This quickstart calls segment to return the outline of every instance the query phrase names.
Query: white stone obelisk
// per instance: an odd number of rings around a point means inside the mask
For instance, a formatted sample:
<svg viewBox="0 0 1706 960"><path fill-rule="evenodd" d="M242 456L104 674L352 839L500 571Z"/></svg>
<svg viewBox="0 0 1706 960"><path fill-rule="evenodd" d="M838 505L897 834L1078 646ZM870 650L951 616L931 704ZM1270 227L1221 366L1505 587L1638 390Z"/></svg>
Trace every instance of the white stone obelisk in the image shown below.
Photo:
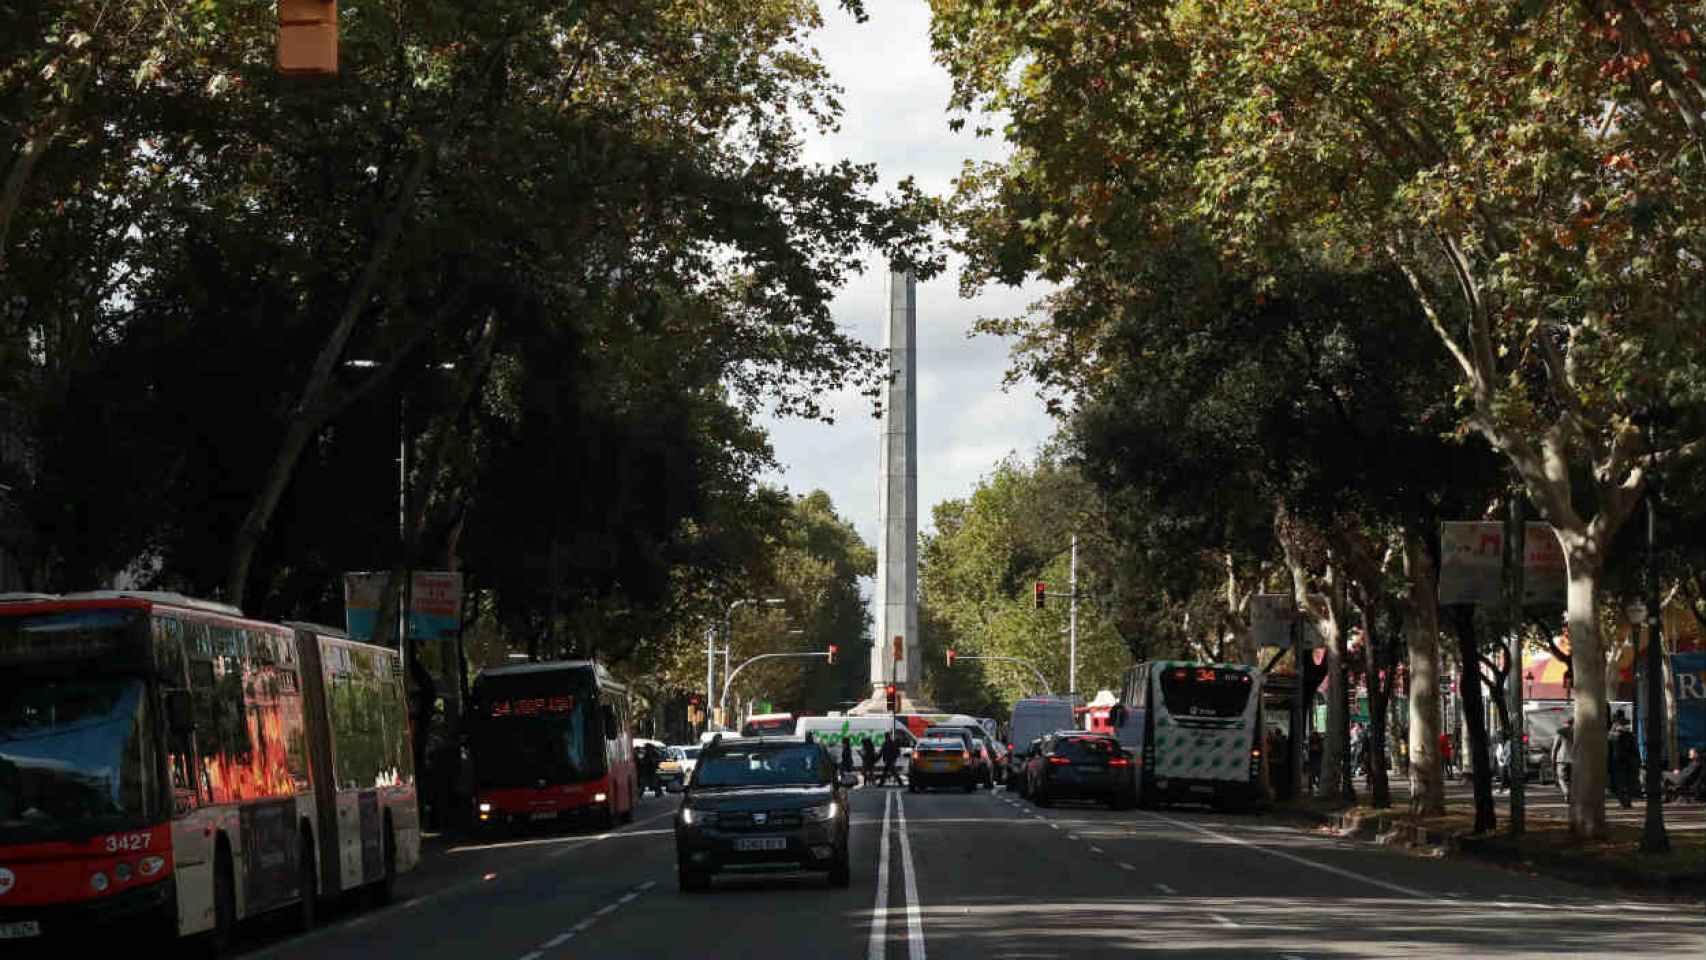
<svg viewBox="0 0 1706 960"><path fill-rule="evenodd" d="M904 696L916 696L919 667L917 589L917 530L916 279L910 271L890 270L890 307L885 339L891 376L883 409L879 458L876 642L873 646L871 677L876 703L883 702L885 685L893 681ZM902 656L895 658L897 637Z"/></svg>

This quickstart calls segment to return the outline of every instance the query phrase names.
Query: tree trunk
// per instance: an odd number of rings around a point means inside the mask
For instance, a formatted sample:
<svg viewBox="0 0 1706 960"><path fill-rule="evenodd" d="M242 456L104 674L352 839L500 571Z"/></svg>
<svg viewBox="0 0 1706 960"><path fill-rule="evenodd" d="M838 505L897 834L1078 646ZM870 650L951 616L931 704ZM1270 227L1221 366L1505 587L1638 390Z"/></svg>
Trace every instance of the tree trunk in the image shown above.
<svg viewBox="0 0 1706 960"><path fill-rule="evenodd" d="M1372 806L1383 809L1391 806L1390 786L1387 775L1387 726L1388 692L1393 681L1390 671L1390 658L1387 654L1386 644L1379 642L1371 604L1360 607L1364 629L1364 666L1369 705L1369 728L1367 736L1368 771ZM1386 672L1386 679L1381 679L1382 672Z"/></svg>
<svg viewBox="0 0 1706 960"><path fill-rule="evenodd" d="M1481 667L1474 621L1474 608L1465 604L1453 608L1451 618L1456 636L1460 665L1459 689L1462 693L1464 718L1469 736L1464 748L1472 762L1475 818L1473 830L1478 834L1493 831L1496 826L1496 812L1492 789L1492 764L1481 678Z"/></svg>
<svg viewBox="0 0 1706 960"><path fill-rule="evenodd" d="M1607 706L1605 694L1606 667L1599 630L1598 581L1600 574L1598 552L1578 538L1566 536L1567 588L1566 620L1575 680L1574 693L1575 715L1570 819L1572 832L1581 839L1600 839L1606 835L1605 798L1607 775Z"/></svg>
<svg viewBox="0 0 1706 960"><path fill-rule="evenodd" d="M1323 737L1322 767L1317 796L1328 799L1341 797L1349 786L1344 775L1348 742L1347 690L1344 652L1346 618L1341 616L1343 583L1337 582L1337 570L1330 570L1328 580L1329 615L1321 625L1325 643L1324 665L1328 685L1327 700L1327 728Z"/></svg>
<svg viewBox="0 0 1706 960"><path fill-rule="evenodd" d="M1444 813L1444 784L1439 747L1440 724L1437 583L1434 559L1426 542L1418 531L1406 531L1404 561L1409 587L1403 600L1408 641L1409 713L1409 774L1412 812L1424 814Z"/></svg>

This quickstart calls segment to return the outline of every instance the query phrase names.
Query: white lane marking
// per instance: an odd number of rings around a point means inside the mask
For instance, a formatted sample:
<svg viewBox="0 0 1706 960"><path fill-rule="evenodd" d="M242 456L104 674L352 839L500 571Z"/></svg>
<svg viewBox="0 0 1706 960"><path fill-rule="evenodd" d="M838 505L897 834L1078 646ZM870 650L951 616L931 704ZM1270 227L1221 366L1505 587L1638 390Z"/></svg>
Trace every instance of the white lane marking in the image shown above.
<svg viewBox="0 0 1706 960"><path fill-rule="evenodd" d="M1164 883L1156 883L1155 885L1156 889L1165 894L1172 895L1178 893L1175 889Z"/></svg>
<svg viewBox="0 0 1706 960"><path fill-rule="evenodd" d="M1125 862L1119 862L1118 866L1122 869L1129 871L1135 871L1136 867L1129 863Z"/></svg>
<svg viewBox="0 0 1706 960"><path fill-rule="evenodd" d="M1210 912L1209 917L1222 927L1235 928L1239 926L1239 924L1220 914Z"/></svg>
<svg viewBox="0 0 1706 960"><path fill-rule="evenodd" d="M639 896L639 892L635 891L627 894L618 900L618 904L626 904Z"/></svg>
<svg viewBox="0 0 1706 960"><path fill-rule="evenodd" d="M657 881L653 880L649 880L640 884L636 889L640 892L644 892L649 890L656 885Z"/></svg>
<svg viewBox="0 0 1706 960"><path fill-rule="evenodd" d="M922 918L912 854L907 829L903 801L897 796L896 804L907 907L909 950L910 960L926 960Z"/></svg>
<svg viewBox="0 0 1706 960"><path fill-rule="evenodd" d="M560 934L545 942L542 946L545 949L553 949L573 938L576 935L572 932L569 932Z"/></svg>
<svg viewBox="0 0 1706 960"><path fill-rule="evenodd" d="M606 916L618 909L619 904L611 904L596 910L594 916Z"/></svg>
<svg viewBox="0 0 1706 960"><path fill-rule="evenodd" d="M571 932L576 933L583 932L594 924L595 921L589 918L581 921L571 928Z"/></svg>
<svg viewBox="0 0 1706 960"><path fill-rule="evenodd" d="M522 955L517 960L539 960L544 954L540 951L533 951Z"/></svg>
<svg viewBox="0 0 1706 960"><path fill-rule="evenodd" d="M1177 827L1183 827L1216 839L1242 846L1321 871L1365 883L1400 894L1420 899L1428 899L1434 896L1415 889L1364 875L1353 871L1338 867L1206 828L1192 822L1180 820L1155 813L1143 812L1143 815Z"/></svg>
<svg viewBox="0 0 1706 960"><path fill-rule="evenodd" d="M486 884L482 876L471 880L447 886L396 905L365 914L351 920L320 927L313 931L293 937L247 955L248 960L264 960L288 949L293 949L322 940L351 928L353 923L386 918L444 898L461 894ZM646 824L673 817L676 812L674 808L640 819L623 829L589 836L546 841L567 844L564 848L549 855L553 860L611 838L652 832L635 829ZM499 844L484 846L469 846L447 849L446 854L498 848ZM641 890L649 889L656 881L648 881L640 886ZM523 866L518 874L532 870L536 865ZM523 841L523 845L537 841Z"/></svg>
<svg viewBox="0 0 1706 960"><path fill-rule="evenodd" d="M1092 853L1096 854L1100 854L1104 853L1104 850L1098 846L1092 845L1089 848Z"/></svg>
<svg viewBox="0 0 1706 960"><path fill-rule="evenodd" d="M875 902L873 913L867 954L868 960L884 960L884 954L889 883L890 846L889 834L890 824L890 811L894 794L885 792L883 819L880 843Z"/></svg>
<svg viewBox="0 0 1706 960"><path fill-rule="evenodd" d="M1079 840L1080 838L1078 834L1073 833L1069 833L1068 838L1071 840Z"/></svg>
<svg viewBox="0 0 1706 960"><path fill-rule="evenodd" d="M1056 824L1051 822L1047 824L1050 828L1058 831L1061 828Z"/></svg>

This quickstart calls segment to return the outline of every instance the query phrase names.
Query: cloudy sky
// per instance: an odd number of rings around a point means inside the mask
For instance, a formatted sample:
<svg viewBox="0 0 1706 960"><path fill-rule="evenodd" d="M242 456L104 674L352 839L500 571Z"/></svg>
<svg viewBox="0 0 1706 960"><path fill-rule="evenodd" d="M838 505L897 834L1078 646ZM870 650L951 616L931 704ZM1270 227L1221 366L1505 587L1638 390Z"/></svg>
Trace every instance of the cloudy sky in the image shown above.
<svg viewBox="0 0 1706 960"><path fill-rule="evenodd" d="M926 192L945 193L966 159L997 160L1005 152L1001 142L948 131L946 107L951 88L946 72L932 60L928 37L929 11L925 0L870 0L870 20L862 25L824 0L827 24L815 44L840 87L845 114L840 132L808 143L809 159L826 162L841 158L875 163L888 186L910 174ZM958 297L956 263L946 274L917 286L919 507L920 525L928 527L931 508L944 499L966 496L1007 452L1031 455L1052 431L1051 421L1029 386L1001 392L1008 351L1004 340L967 336L977 317L1016 315L1041 294L1043 288L993 289L971 301ZM878 426L867 400L850 391L835 399L835 424L775 419L766 420L782 470L766 480L798 493L823 488L870 545L876 544ZM837 321L870 344L881 345L887 304L887 267L873 262L867 273L851 278L833 307Z"/></svg>

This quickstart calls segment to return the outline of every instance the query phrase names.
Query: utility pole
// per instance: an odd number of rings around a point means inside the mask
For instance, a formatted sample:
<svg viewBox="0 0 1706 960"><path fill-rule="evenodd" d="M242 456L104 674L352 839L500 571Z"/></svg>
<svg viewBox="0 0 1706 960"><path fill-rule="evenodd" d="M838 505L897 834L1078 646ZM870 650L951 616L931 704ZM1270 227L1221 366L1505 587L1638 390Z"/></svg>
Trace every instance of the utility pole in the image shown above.
<svg viewBox="0 0 1706 960"><path fill-rule="evenodd" d="M1524 661L1522 638L1526 522L1523 495L1519 492L1512 492L1505 539L1506 545L1509 632L1506 676L1508 709L1510 714L1510 828L1512 836L1521 836L1525 831L1525 799L1527 743L1522 684Z"/></svg>
<svg viewBox="0 0 1706 960"><path fill-rule="evenodd" d="M1075 698L1077 694L1076 679L1076 635L1078 598L1076 573L1077 565L1077 535L1073 534L1071 542L1071 553L1069 581L1070 598L1069 611L1069 698Z"/></svg>

